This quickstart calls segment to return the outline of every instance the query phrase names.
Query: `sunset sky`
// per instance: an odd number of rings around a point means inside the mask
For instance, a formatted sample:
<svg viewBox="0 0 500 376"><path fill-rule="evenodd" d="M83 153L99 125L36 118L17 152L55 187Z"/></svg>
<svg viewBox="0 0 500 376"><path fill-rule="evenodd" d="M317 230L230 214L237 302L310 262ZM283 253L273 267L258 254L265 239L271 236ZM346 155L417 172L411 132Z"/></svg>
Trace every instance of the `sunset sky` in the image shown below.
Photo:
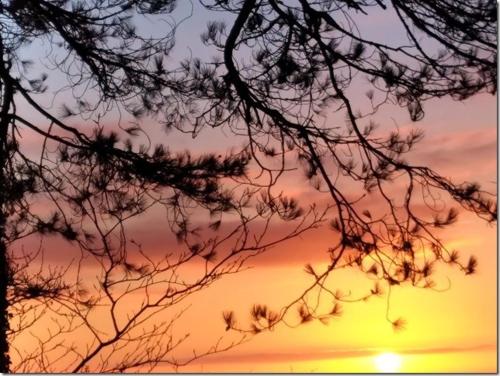
<svg viewBox="0 0 500 376"><path fill-rule="evenodd" d="M393 286L388 297L388 285L383 285L384 295L365 302L344 304L342 317L332 319L328 327L315 321L293 329L280 325L271 332L260 334L229 351L204 358L180 370L200 372L232 371L331 372L384 372L376 358L381 354L392 353L399 357L397 370L403 372L492 372L496 370L497 311L496 306L497 284L496 227L476 218L472 214L462 213L457 223L440 234L450 248L460 250L465 260L470 253L477 255L479 263L477 274L467 276L446 264L436 270L437 291ZM190 354L192 350L209 347L222 335L228 343L241 337L224 331L223 310L234 310L238 321L244 324L249 322L251 305L264 303L276 311L297 296L310 281L303 268L307 262L318 268L328 260L326 251L334 239L331 230L322 227L279 245L249 263L250 269L218 281L208 289L195 294L185 305L188 309L178 326L178 333L191 333L190 340L179 354ZM429 104L426 118L418 126L427 132L414 154L414 160L427 164L457 181L477 180L488 190L495 191L496 149L495 98L483 94L460 104L446 100ZM179 247L172 236L166 232L163 211L152 211L133 224L133 237L142 243L144 249L158 255ZM373 281L355 269L337 270L330 282L333 289L339 288L355 297L362 295L372 286ZM61 261L61 250L68 246L62 241L50 239L44 243L52 262ZM309 192L305 180L289 182L295 197L307 202ZM386 318L386 313L391 320L401 317L406 320L406 328L396 333ZM401 127L412 125L401 120Z"/></svg>
<svg viewBox="0 0 500 376"><path fill-rule="evenodd" d="M376 362L377 355L388 352L401 355L400 372L492 372L496 370L497 310L496 306L497 284L496 225L490 225L464 212L457 224L442 234L450 248L464 251L463 255L474 254L479 257L478 273L468 277L445 265L438 270L435 288L446 290L441 292L405 287L393 287L389 297L374 298L367 302L344 304L344 314L326 326L316 321L295 329L279 327L274 332L261 334L233 351L211 357L188 369L195 371L252 371L315 372L381 372ZM426 131L426 136L415 152L415 160L424 162L455 180L471 180L481 182L487 190L496 191L496 98L489 96L480 96L461 104L445 100L429 104L426 117L418 126ZM277 308L298 293L308 280L302 268L305 263L320 264L326 260L324 250L329 246L330 230L325 229L312 232L275 248L255 262L255 268L222 282L203 295L203 318L192 311L193 332L209 327L216 331L217 324L208 324L207 311L211 311L221 330L224 325L217 311L230 308L235 310L243 320L248 317L251 304L263 302ZM334 286L360 293L371 284L362 273L350 269L336 272L332 282ZM391 320L401 316L407 321L406 329L396 333L385 319L388 303Z"/></svg>
<svg viewBox="0 0 500 376"><path fill-rule="evenodd" d="M436 290L382 285L385 295L360 302L343 304L343 314L326 325L319 322L310 322L293 329L280 324L272 331L255 335L229 351L203 358L179 370L193 372L408 372L497 372L497 257L496 224L489 224L469 213L462 211L456 224L438 233L450 249L460 250L464 261L470 254L478 257L478 273L468 276L449 265L440 265L435 274ZM221 312L233 309L238 321L244 324L249 321L251 306L259 302L277 310L299 295L311 279L303 270L307 262L318 268L324 267L328 261L327 249L337 240L332 231L325 225L274 247L264 254L249 260L250 269L225 277L207 289L198 292L180 308L189 308L177 324L176 334L191 333L190 339L179 351L179 358L191 354L193 348L208 348L222 336L224 344L241 339L236 333L226 332ZM412 124L405 109L387 104L375 115L384 130L420 128L426 135L407 159L417 164L426 165L457 183L468 181L479 182L486 191L497 191L497 96L481 94L461 102L445 98L426 102L424 119ZM165 133L153 119L146 119L143 125L157 142L164 142L173 150L190 150L194 153L215 152L225 153L229 147L242 145L244 141L223 130L204 130L196 139L175 132ZM156 255L174 251L178 246L172 234L168 232L163 211L154 209L130 224L131 233L147 252ZM195 50L203 57L211 55L197 47L202 27L192 25L205 25L209 16L197 8L193 18L179 28L178 33L183 36L174 51L176 57L186 56ZM373 285L373 279L352 268L335 271L329 282L333 290L338 288L354 297L361 296ZM323 205L328 197L316 195L303 176L291 174L283 177L279 185L303 205L316 201ZM62 240L50 238L44 242L48 263L63 264L74 251ZM397 35L382 17L372 17L362 25L368 30L374 30L380 38ZM35 153L39 141L26 134L23 147ZM389 320L403 317L406 323L404 330L394 331ZM276 224L272 231L279 233L286 230L286 225ZM24 241L24 246L35 246L37 239ZM26 52L36 57L38 46ZM360 99L366 89L361 86L357 89ZM379 203L374 199L369 205L376 209ZM156 371L171 369L159 367Z"/></svg>

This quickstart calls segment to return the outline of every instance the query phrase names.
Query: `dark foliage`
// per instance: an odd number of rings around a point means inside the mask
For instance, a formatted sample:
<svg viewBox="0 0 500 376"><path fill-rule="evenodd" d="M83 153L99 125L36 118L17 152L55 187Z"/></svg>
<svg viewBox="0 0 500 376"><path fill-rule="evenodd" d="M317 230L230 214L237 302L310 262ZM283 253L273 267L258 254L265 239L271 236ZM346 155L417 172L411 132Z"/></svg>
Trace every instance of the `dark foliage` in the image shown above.
<svg viewBox="0 0 500 376"><path fill-rule="evenodd" d="M484 191L475 183L455 183L426 166L413 165L406 157L423 134L416 130L404 135L397 130L388 135L378 132L372 117L383 105L396 104L407 109L412 122L423 119L426 100L447 97L460 101L478 93L497 93L497 12L495 1L357 1L301 0L287 2L274 0L206 1L202 2L208 9L234 13L234 21L229 25L210 23L202 40L220 52L218 63L189 67L197 96L211 101L213 107L197 118L198 126L215 127L228 124L238 135L244 122L252 158L271 175L278 176L299 161L314 188L329 196L336 212L331 224L340 241L329 249L330 265L320 273L307 266L306 271L313 276L313 284L279 315L284 320L290 308L299 305L300 321L307 322L313 317L324 318L309 302L318 300L312 294L326 294L338 301L326 282L333 270L349 266L356 267L391 285L409 284L430 289L434 284L431 277L434 265L442 262L456 265L467 274L473 273L477 264L474 256L466 263L460 262L455 251L449 250L439 238L437 230L455 223L458 212L455 208L443 209L442 193L447 193L451 200L489 222L496 222L497 210L494 195ZM370 16L384 14L391 31L399 28L399 35L377 41L363 26ZM377 200L385 207L375 213L365 209L370 200ZM367 86L367 106L353 87ZM279 161L283 167L278 171L274 170L268 158ZM263 330L255 319L249 331ZM417 207L426 204L429 210L423 214ZM393 327L400 328L403 321L396 320ZM209 70L210 74L200 75L200 70Z"/></svg>
<svg viewBox="0 0 500 376"><path fill-rule="evenodd" d="M161 364L177 367L202 356L236 346L217 341L213 347L182 361L171 355L187 337L175 338L172 329L184 311L174 309L185 299L225 275L239 271L248 258L322 223L329 208L335 213L329 224L340 240L329 249L330 265L322 272L309 265L305 269L314 281L292 302L277 313L262 305L252 307L250 328L241 327L232 311L223 313L226 329L255 334L286 322L288 312L298 312L298 325L316 319L324 323L342 313L340 302L365 300L383 293L380 284L432 287L433 266L438 263L450 263L471 275L478 264L475 257L464 263L440 241L436 231L457 221L457 210L439 210L437 193L446 192L457 204L491 222L496 220L496 201L475 183L456 184L426 166L414 166L404 158L422 137L422 132L379 134L371 117L383 104L394 103L406 108L412 121L423 119L426 100L448 96L459 101L481 92L496 93L496 3L492 1L256 0L199 0L207 10L220 10L233 15L232 25L211 21L201 40L219 52L219 57L209 63L193 58L174 67L167 65L177 26L171 15L177 5L175 0L0 0L0 371L86 371L103 372L151 369ZM141 120L153 117L169 128L198 134L201 128L226 126L248 140L245 148L222 155L173 154L164 145L139 145L131 140L146 133ZM170 226L185 251L154 260L127 236L127 222L155 205L166 209ZM277 180L299 162L315 189L329 196L330 205L324 210L304 209L297 201L272 192ZM13 252L18 241L33 236L60 235L82 252L79 261L56 269L40 261L43 251ZM378 279L366 296L354 299L330 288L327 281L333 270L353 266ZM382 12L406 33L404 42L374 41L357 24L374 12ZM57 316L56 326L47 336L35 338L39 346L29 354L14 345L34 325ZM50 74L63 79L65 85L54 94L64 96L64 103L48 108L42 99L49 94ZM190 218L198 209L209 213L213 220L207 228L217 234L203 237ZM270 240L266 234L275 218L294 223L288 234ZM351 90L359 82L368 82L368 109L361 112ZM160 36L141 35L140 20L165 20ZM202 262L201 274L192 280L178 277L184 264ZM333 302L325 313L310 303L312 294L329 294ZM41 64L23 58L27 46L46 48ZM87 261L101 270L90 288L81 271ZM84 349L66 340L83 330L94 338ZM124 128L120 120L113 129L105 118L114 111L134 119ZM104 306L111 328L104 332L91 317ZM41 147L35 157L24 145L23 135L33 135ZM267 181L252 181L247 173L250 163L258 167ZM381 212L372 212L364 206L368 196L385 204ZM414 207L423 201L438 214L418 213ZM143 298L139 307L127 307L126 299L135 294ZM221 225L226 218L239 219L230 231ZM396 330L404 327L404 319L390 320ZM324 123L324 113L331 111L335 124ZM160 313L168 312L170 319L154 323ZM46 359L65 359L64 369ZM151 286L163 288L159 296L151 294ZM395 193L389 189L390 183L403 185ZM262 232L253 223L264 224ZM37 203L51 209L41 211ZM425 254L425 263L416 255Z"/></svg>

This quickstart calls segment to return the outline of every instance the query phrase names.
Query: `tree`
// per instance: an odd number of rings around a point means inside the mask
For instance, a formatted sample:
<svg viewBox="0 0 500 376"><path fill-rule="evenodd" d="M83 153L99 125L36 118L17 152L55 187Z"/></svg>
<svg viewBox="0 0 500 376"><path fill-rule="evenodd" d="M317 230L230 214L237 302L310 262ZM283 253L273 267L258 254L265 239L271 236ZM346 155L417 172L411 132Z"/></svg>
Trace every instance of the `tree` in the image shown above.
<svg viewBox="0 0 500 376"><path fill-rule="evenodd" d="M261 304L253 307L250 328L237 326L232 312L223 313L228 329L255 333L272 328L287 318L291 308L299 306L299 323L339 314L342 296L331 290L326 281L335 269L353 265L387 283L432 287L432 268L438 262L451 263L471 275L476 267L475 257L464 263L439 240L436 230L454 223L458 213L454 208L434 216L414 210L422 193L447 192L454 201L488 221L496 220L496 202L475 183L456 184L426 166L414 166L402 158L422 136L420 132L379 134L370 118L388 101L407 108L413 121L421 120L426 99L450 96L457 100L485 91L496 93L496 9L494 1L461 2L296 0L199 1L205 8L234 15L231 27L211 21L202 39L220 52L218 60L207 62L194 58L171 68L166 61L175 41L176 23L158 37L141 36L140 18L164 19L174 11L175 0L94 0L85 2L61 0L13 0L0 3L2 16L0 81L1 85L0 132L0 268L0 371L50 371L47 358L66 361L65 371L115 371L151 369L162 362L177 366L208 353L222 351L235 345L216 342L213 348L184 361L177 361L170 355L184 339L171 335L178 315L155 326L147 322L223 276L241 270L246 260L273 245L321 224L330 208L336 213L330 224L340 240L330 249L331 263L324 272L307 265L314 282L277 314ZM139 136L145 133L139 119L156 115L165 126L197 134L200 128L228 126L240 136L242 129L248 145L232 154L196 156L172 154L163 146L136 146L129 140L121 141L116 132ZM186 252L167 255L163 260L154 260L127 236L127 222L155 204L166 207L172 228ZM60 234L82 252L75 269L32 268L33 261L43 253L37 249L24 254L12 251L17 241L35 235ZM274 192L273 185L299 161L314 188L330 196L331 206L303 210L297 202ZM46 69L69 85L59 91L72 94L70 102L48 109L42 104L48 78L22 56L29 43L47 47ZM359 16L384 11L407 32L405 42L373 41L358 30ZM34 324L57 317L55 329L39 341L33 353L22 353L8 347ZM359 113L355 108L362 107L350 91L360 78L369 80L368 108ZM336 302L328 313L320 312L306 300L313 292L330 294ZM215 236L194 227L189 216L202 210L209 212ZM137 120L125 128L111 127L105 118L114 110L129 114ZM294 223L289 233L277 239L267 237L275 217ZM86 350L64 343L64 338L89 330L94 338ZM22 134L36 134L42 146L35 158L23 147ZM98 283L89 289L81 268L89 262L99 267ZM197 279L179 278L183 265L200 261L204 267ZM143 298L127 318L122 303L135 293ZM375 214L364 207L367 198L382 200L386 208ZM109 327L100 327L91 316L99 309L107 315ZM267 180L253 178L247 172L250 165L258 167ZM322 125L325 110L336 115L334 126ZM232 229L220 225L225 218L239 218ZM20 109L26 105L38 114L35 120ZM151 287L160 285L165 293L152 297ZM13 369L10 365L9 354L19 356ZM388 191L391 185L401 184L396 193ZM366 297L381 293L377 286ZM416 256L426 253L426 262Z"/></svg>
<svg viewBox="0 0 500 376"><path fill-rule="evenodd" d="M278 176L298 161L304 165L305 174L317 190L329 195L337 213L331 222L332 229L338 233L338 243L328 250L331 261L326 270L317 271L309 264L306 269L314 281L296 300L269 319L265 306L254 307L251 328L238 330L256 332L271 328L286 317L291 308L298 306L301 322L326 316L307 302L311 294L325 294L335 301L331 313L336 314L342 298L328 287L326 280L335 269L354 266L391 285L409 283L415 286L430 288L434 286L431 276L433 268L439 262L455 265L467 274L472 274L477 264L475 256L464 262L438 238L437 230L456 222L458 211L452 207L446 212L440 207L439 192L446 192L457 204L490 222L496 221L497 211L494 195L481 190L477 183L455 183L426 166L413 165L404 158L423 134L416 130L403 135L397 129L386 135L378 131L372 116L384 105L392 103L407 108L412 122L424 118L424 101L447 96L459 101L481 92L496 93L497 14L495 1L353 1L301 0L290 2L274 0L247 0L243 1L201 1L208 9L233 13L236 17L230 25L211 21L203 37L204 42L219 51L220 58L214 63L189 68L198 97L211 101L212 106L197 118L196 127L230 124L236 133L240 133L240 122L244 122L251 156L265 172ZM391 24L400 26L402 34L392 40L377 40L362 31L363 17L382 11ZM386 208L375 214L366 209L367 200L380 200ZM369 86L366 106L353 88L367 82ZM270 159L278 159L283 167L277 171ZM381 293L377 285L364 298ZM231 313L224 316L228 325L235 321ZM422 202L430 209L423 213L417 209ZM401 325L401 320L392 320L396 329ZM390 190L395 185L401 185L396 192Z"/></svg>
<svg viewBox="0 0 500 376"><path fill-rule="evenodd" d="M246 174L249 158L246 152L193 156L187 152L174 154L163 145L135 145L130 138L144 133L139 121L142 117L162 112L165 125L181 122L185 113L178 110L188 77L166 69L165 60L173 45L173 27L163 29L160 37L144 37L133 25L133 20L172 13L175 1L10 1L1 3L0 74L1 93L0 128L0 268L0 372L115 371L150 369L165 362L175 367L205 354L224 350L233 346L215 341L213 348L195 353L190 359L176 360L172 352L187 339L173 335L172 330L183 311L173 311L182 301L225 275L238 272L246 260L278 242L316 226L323 220L323 214L312 207L306 212L285 197L258 196L261 190L248 184ZM156 205L166 208L170 227L184 247L182 252L169 251L158 261L128 236L126 222ZM63 267L52 267L44 261L43 247L26 251L15 245L27 237L58 235L70 242L80 255ZM276 216L297 223L282 239L266 237L269 224ZM29 44L49 51L42 63L43 69L23 57ZM52 95L64 94L66 102L47 108L45 103L49 83L56 86L60 78L64 85ZM189 215L205 211L211 216L210 233L193 225ZM123 121L110 122L107 118L114 110L130 114L132 126L123 129ZM24 147L23 138L31 134L40 143L39 151ZM196 276L182 276L183 268L192 264L199 265ZM35 325L45 325L47 332L39 335L29 331ZM234 226L220 227L225 217L237 222ZM156 318L166 310L170 315L157 325ZM23 335L37 346L26 350ZM74 341L86 335L90 340L83 346ZM261 230L253 228L253 222L268 223ZM131 297L139 295L139 304L130 303ZM87 276L91 265L98 275ZM181 102L183 108L189 108L191 100ZM258 211L248 209L257 202ZM47 71L55 77L50 81ZM130 136L122 140L120 134Z"/></svg>

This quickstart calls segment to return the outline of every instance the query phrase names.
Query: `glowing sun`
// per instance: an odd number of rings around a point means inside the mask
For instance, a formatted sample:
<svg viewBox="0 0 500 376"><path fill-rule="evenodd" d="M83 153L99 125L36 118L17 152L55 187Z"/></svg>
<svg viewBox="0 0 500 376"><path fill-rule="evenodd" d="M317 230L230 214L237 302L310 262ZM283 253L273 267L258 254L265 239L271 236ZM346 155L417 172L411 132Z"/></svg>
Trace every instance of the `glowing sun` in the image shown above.
<svg viewBox="0 0 500 376"><path fill-rule="evenodd" d="M393 353L383 353L376 356L374 359L375 366L379 372L388 373L399 372L401 367L402 360L401 356Z"/></svg>

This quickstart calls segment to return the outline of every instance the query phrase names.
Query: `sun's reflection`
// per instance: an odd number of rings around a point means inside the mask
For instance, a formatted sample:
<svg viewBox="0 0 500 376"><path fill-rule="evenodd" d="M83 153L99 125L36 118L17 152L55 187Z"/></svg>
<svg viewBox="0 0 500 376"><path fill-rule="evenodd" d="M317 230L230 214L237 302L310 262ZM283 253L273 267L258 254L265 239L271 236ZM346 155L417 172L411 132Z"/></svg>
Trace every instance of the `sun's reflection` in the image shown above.
<svg viewBox="0 0 500 376"><path fill-rule="evenodd" d="M374 359L375 366L378 371L384 373L389 373L400 372L401 368L402 360L402 356L392 353L383 353L376 356Z"/></svg>

